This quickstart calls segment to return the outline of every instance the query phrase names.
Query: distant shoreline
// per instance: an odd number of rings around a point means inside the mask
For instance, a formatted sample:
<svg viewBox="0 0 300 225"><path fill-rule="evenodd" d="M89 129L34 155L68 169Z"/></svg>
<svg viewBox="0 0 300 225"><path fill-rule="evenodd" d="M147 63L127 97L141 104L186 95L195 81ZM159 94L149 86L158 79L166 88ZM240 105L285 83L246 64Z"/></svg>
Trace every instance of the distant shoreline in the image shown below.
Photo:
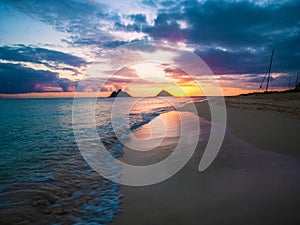
<svg viewBox="0 0 300 225"><path fill-rule="evenodd" d="M234 135L259 148L266 150L292 155L300 158L300 155L298 139L300 131L300 92L275 92L271 94L254 94L224 97L227 111L227 126L230 128ZM211 120L209 106L207 101L195 103L199 116L209 121ZM216 98L209 101L212 104L221 104L220 99ZM183 110L187 110L190 111L188 104Z"/></svg>
<svg viewBox="0 0 300 225"><path fill-rule="evenodd" d="M253 92L241 94L234 95L218 96L204 96L206 95L198 96L148 96L131 96L129 97L136 98L142 98L161 97L169 97L180 98L189 97L193 98L202 97L229 97L250 96L259 96L263 95L284 94L288 94L300 92L299 90L291 89L289 90L278 91L260 92ZM75 92L71 92L67 94L71 94L68 96L23 96L27 94L0 94L0 99L40 99L57 98L61 98L66 99L75 97ZM91 96L76 96L76 98L98 98L100 99L109 97L109 95L107 96L98 97L98 93L92 93L95 95ZM47 92L47 94L51 95L63 93L61 92ZM40 94L38 93L26 93L29 94ZM15 95L20 95L18 96Z"/></svg>

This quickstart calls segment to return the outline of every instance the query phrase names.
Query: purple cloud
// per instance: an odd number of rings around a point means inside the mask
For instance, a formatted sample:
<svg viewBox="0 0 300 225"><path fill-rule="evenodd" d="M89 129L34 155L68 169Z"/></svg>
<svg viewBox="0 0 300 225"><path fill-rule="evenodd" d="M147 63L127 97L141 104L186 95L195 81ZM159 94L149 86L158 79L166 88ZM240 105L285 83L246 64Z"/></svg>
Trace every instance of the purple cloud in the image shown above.
<svg viewBox="0 0 300 225"><path fill-rule="evenodd" d="M76 86L76 82L72 81L68 79L60 79L58 74L50 71L44 70L36 70L29 68L22 66L24 65L18 64L4 63L0 63L0 93L7 94L13 94L34 92L55 91L73 91Z"/></svg>

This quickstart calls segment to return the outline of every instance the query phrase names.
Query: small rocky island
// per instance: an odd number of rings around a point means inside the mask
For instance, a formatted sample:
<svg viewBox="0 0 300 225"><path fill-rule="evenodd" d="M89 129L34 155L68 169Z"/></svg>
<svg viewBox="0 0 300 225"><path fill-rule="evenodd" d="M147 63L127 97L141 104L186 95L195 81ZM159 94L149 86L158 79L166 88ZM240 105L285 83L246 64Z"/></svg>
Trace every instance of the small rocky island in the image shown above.
<svg viewBox="0 0 300 225"><path fill-rule="evenodd" d="M157 97L175 97L167 91L163 90L159 92L156 96Z"/></svg>
<svg viewBox="0 0 300 225"><path fill-rule="evenodd" d="M116 97L132 97L132 96L128 94L129 93L122 91L120 88L118 91L114 91L110 94L109 98Z"/></svg>

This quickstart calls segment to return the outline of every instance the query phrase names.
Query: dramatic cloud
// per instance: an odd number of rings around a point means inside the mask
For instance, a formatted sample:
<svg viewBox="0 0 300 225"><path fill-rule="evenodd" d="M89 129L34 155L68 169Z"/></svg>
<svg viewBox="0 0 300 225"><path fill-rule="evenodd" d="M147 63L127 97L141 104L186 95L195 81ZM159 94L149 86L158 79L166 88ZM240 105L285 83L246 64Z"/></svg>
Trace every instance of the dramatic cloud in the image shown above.
<svg viewBox="0 0 300 225"><path fill-rule="evenodd" d="M177 68L174 68L168 67L164 69L165 74L166 72L166 77L169 78L170 78L175 81L179 83L185 83L192 82L193 80L188 74L181 70Z"/></svg>
<svg viewBox="0 0 300 225"><path fill-rule="evenodd" d="M16 93L20 84L20 92L49 90L58 91L73 91L77 81L61 78L68 77L70 73L83 75L80 68L88 65L87 60L69 53L68 48L80 48L83 56L85 50L98 56L107 55L110 50L118 46L138 40L154 40L174 42L190 49L205 61L223 84L232 87L256 86L255 82L259 82L266 71L269 61L272 49L275 48L275 52L272 70L276 79L272 82L279 87L287 86L288 77L300 71L300 0L269 1L235 0L179 0L175 1L151 0L140 0L124 2L72 0L52 1L26 0L22 1L0 1L1 4L12 11L16 11L25 17L43 24L56 32L64 34L64 39L60 41L67 51L62 52L20 43L14 43L0 47L1 77L1 93ZM136 74L132 71L124 71L111 78L110 82L116 82L116 87L133 79ZM185 75L171 68L167 68L164 72L171 78L180 81L187 81ZM112 59L111 63L118 63L129 60L126 53L122 52ZM163 50L145 46L138 51L159 52ZM28 68L30 63L46 67L34 67ZM62 72L56 73L58 70L68 72L68 76L62 76ZM90 90L99 90L96 85ZM104 87L108 90L114 87ZM138 55L134 57L138 60Z"/></svg>
<svg viewBox="0 0 300 225"><path fill-rule="evenodd" d="M30 92L61 91L74 91L76 84L76 82L65 79L60 79L57 73L54 73L50 71L40 70L36 70L29 68L24 67L20 64L0 63L0 87L1 93L8 94L26 93Z"/></svg>
<svg viewBox="0 0 300 225"><path fill-rule="evenodd" d="M78 67L86 65L87 63L85 60L79 57L69 54L57 51L47 49L43 48L38 48L22 45L18 45L16 46L4 46L0 47L0 59L4 60L22 62L29 62L39 64L44 64L48 66L50 65L49 63L59 64L63 64L68 65L74 67Z"/></svg>
<svg viewBox="0 0 300 225"><path fill-rule="evenodd" d="M123 67L123 68L115 72L116 71L103 71L103 75L101 76L87 77L80 81L77 87L77 91L82 92L99 92L97 91L109 92L117 90L139 79L140 79L135 70L135 69L130 68L126 67ZM68 80L67 84L71 83Z"/></svg>
<svg viewBox="0 0 300 225"><path fill-rule="evenodd" d="M217 77L218 80L222 86L227 87L240 88L241 86L246 89L260 90L259 89L262 80L265 75L266 74L232 74L234 75L218 76ZM275 76L270 78L270 83L269 85L270 89L277 88L291 88L295 86L295 84L296 76L292 76L288 74L282 73L280 74L273 74L273 76ZM264 90L266 85L264 83L261 89Z"/></svg>
<svg viewBox="0 0 300 225"><path fill-rule="evenodd" d="M121 27L124 29L142 31L157 40L163 40L184 42L190 45L195 46L197 54L206 61L215 73L220 74L237 73L235 74L248 73L262 73L268 65L268 59L273 48L275 48L274 67L273 65L274 72L295 72L300 70L300 44L300 28L299 24L300 20L300 1L270 1L264 4L260 2L240 1L217 1L213 0L200 2L191 0L193 1L183 1L165 2L160 4L167 6L160 9L153 25L143 26L141 30L140 23L132 24Z"/></svg>
<svg viewBox="0 0 300 225"><path fill-rule="evenodd" d="M60 32L66 32L71 34L71 38L74 44L98 44L103 43L104 40L110 40L111 36L104 32L101 32L104 25L103 22L103 18L110 19L118 19L118 15L110 15L105 11L107 8L104 4L94 1L47 1L31 0L29 1L15 1L9 2L13 7L30 16L46 24L53 26Z"/></svg>

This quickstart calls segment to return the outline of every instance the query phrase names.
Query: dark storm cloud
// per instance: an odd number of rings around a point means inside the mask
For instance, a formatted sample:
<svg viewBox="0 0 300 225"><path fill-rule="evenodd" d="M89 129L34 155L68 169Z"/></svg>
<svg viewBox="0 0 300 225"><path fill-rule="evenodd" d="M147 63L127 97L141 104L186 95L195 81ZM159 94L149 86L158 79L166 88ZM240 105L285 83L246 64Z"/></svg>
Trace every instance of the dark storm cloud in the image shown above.
<svg viewBox="0 0 300 225"><path fill-rule="evenodd" d="M71 92L76 90L77 83L76 81L72 81L66 78L60 78L57 83L58 83L58 84L62 89L63 92Z"/></svg>
<svg viewBox="0 0 300 225"><path fill-rule="evenodd" d="M254 77L260 78L258 74L264 74L267 68L272 48L275 48L273 72L282 73L294 73L300 70L300 0L282 1L268 1L264 4L260 1L235 1L213 0L202 1L190 0L164 1L141 0L139 4L157 11L153 23L148 24L145 11L134 14L123 12L117 12L105 4L94 1L46 1L32 0L30 1L11 1L6 3L37 20L52 26L59 31L68 33L70 37L67 42L73 45L96 45L107 48L113 48L126 43L122 37L112 36L109 31L136 32L142 32L156 40L165 40L174 42L181 41L195 48L195 53L199 56L208 64L215 74L250 74ZM74 58L69 60L66 64L74 66L81 62ZM53 59L55 54L48 53L48 59L41 55L45 61ZM59 61L64 61L66 57L58 55ZM130 19L131 23L123 22L122 18ZM30 60L41 61L37 59L29 57ZM111 23L111 27L106 26ZM4 57L13 57L8 55Z"/></svg>
<svg viewBox="0 0 300 225"><path fill-rule="evenodd" d="M142 26L136 26L136 24L121 27L125 29L145 32L156 40L181 41L193 45L197 48L195 53L205 60L215 73L221 74L234 73L238 74L243 73L261 73L265 72L272 49L275 48L274 64L273 65L274 72L295 72L300 70L300 1L288 1L282 2L274 1L267 4L256 4L259 2L239 1L218 1L212 0L201 3L193 0L187 1L178 1L174 2L170 1L159 3L164 7L159 10L153 25ZM187 25L183 28L179 21L184 21Z"/></svg>
<svg viewBox="0 0 300 225"><path fill-rule="evenodd" d="M252 73L256 73L258 74L266 72L271 52L272 51L266 52L252 53L244 50L240 50L235 52L224 51L213 48L205 51L195 51L196 54L201 57L202 60L213 70L214 74L233 74Z"/></svg>
<svg viewBox="0 0 300 225"><path fill-rule="evenodd" d="M300 69L299 66L300 57L299 53L300 51L299 44L300 31L299 27L300 17L300 6L299 1L292 1L283 5L265 6L258 6L246 2L229 4L222 9L215 4L211 3L206 7L214 9L210 12L214 13L215 20L211 17L206 26L200 22L194 22L191 36L189 40L203 42L207 44L224 47L230 50L227 52L216 51L211 49L207 52L198 52L201 57L203 53L204 60L210 58L213 70L217 68L219 72L226 71L232 73L264 73L268 63L272 48L275 48L274 62L273 67L273 72L294 72ZM196 30L200 30L198 36ZM218 60L217 64L212 61ZM190 8L189 11L194 11Z"/></svg>
<svg viewBox="0 0 300 225"><path fill-rule="evenodd" d="M181 29L179 24L177 20L180 16L175 13L167 14L162 13L164 14L159 14L155 20L155 22L154 26L150 26L144 29L143 31L147 33L151 36L156 39L162 39L170 41L182 41L186 38L185 31Z"/></svg>
<svg viewBox="0 0 300 225"><path fill-rule="evenodd" d="M76 86L75 82L67 79L60 79L58 74L50 71L42 70L36 70L22 66L21 64L0 63L0 93L4 94L8 94L27 93L32 92L55 91L71 91L72 87Z"/></svg>
<svg viewBox="0 0 300 225"><path fill-rule="evenodd" d="M227 82L224 86L228 85L228 82L230 82L230 87L234 87L239 88L241 87L249 89L258 90L262 80L265 75L263 74L259 75L255 74L241 74L238 76L232 76L230 75L226 76L222 76L218 78L218 81L222 83ZM293 88L295 85L296 76L294 74L294 76L290 74L280 74L275 77L277 78L270 77L270 85L269 83L270 88ZM266 83L263 83L262 88L263 91L266 87Z"/></svg>
<svg viewBox="0 0 300 225"><path fill-rule="evenodd" d="M156 38L160 38L159 34L156 30L160 30L162 27L168 30L172 30L177 29L183 32L189 43L194 43L204 45L217 45L222 44L225 48L227 44L231 47L237 46L240 47L244 45L248 46L252 44L256 45L260 41L272 41L279 38L272 35L280 33L281 37L286 37L287 33L284 31L290 30L299 34L299 1L293 1L283 4L277 2L266 6L244 1L220 1L210 0L203 3L193 0L181 1L174 2L168 6L158 11L158 16L156 17L154 26L149 30L151 35L153 31ZM178 29L178 20L185 20L189 24L187 28ZM166 38L163 33L161 38Z"/></svg>
<svg viewBox="0 0 300 225"><path fill-rule="evenodd" d="M144 32L147 26L146 20L146 16L142 14L138 14L134 15L131 15L127 17L134 23L125 25L120 22L122 21L118 21L114 23L114 29L120 31L129 32L127 31L134 32Z"/></svg>
<svg viewBox="0 0 300 225"><path fill-rule="evenodd" d="M146 22L146 16L143 14L133 14L128 17L131 18L135 23L140 24L145 24Z"/></svg>
<svg viewBox="0 0 300 225"><path fill-rule="evenodd" d="M185 10L186 17L191 27L187 29L185 34L189 43L199 43L204 45L211 46L208 50L201 51L201 50L196 51L198 55L204 59L215 73L223 74L230 73L261 73L265 72L271 52L272 48L275 47L275 52L273 68L273 72L294 72L300 69L299 65L300 57L299 53L300 51L299 43L300 31L299 27L300 17L300 5L299 1L292 1L288 3L265 6L260 6L247 2L234 2L221 4L215 1L209 1L200 7L191 7L187 6ZM222 51L216 48L221 46L229 51Z"/></svg>
<svg viewBox="0 0 300 225"><path fill-rule="evenodd" d="M38 48L22 45L17 45L15 46L4 46L0 47L0 59L11 61L24 62L29 62L39 64L44 64L48 66L50 65L49 62L56 64L63 64L75 67L85 66L87 63L85 60L79 57L69 54L57 51L47 49L43 48Z"/></svg>

